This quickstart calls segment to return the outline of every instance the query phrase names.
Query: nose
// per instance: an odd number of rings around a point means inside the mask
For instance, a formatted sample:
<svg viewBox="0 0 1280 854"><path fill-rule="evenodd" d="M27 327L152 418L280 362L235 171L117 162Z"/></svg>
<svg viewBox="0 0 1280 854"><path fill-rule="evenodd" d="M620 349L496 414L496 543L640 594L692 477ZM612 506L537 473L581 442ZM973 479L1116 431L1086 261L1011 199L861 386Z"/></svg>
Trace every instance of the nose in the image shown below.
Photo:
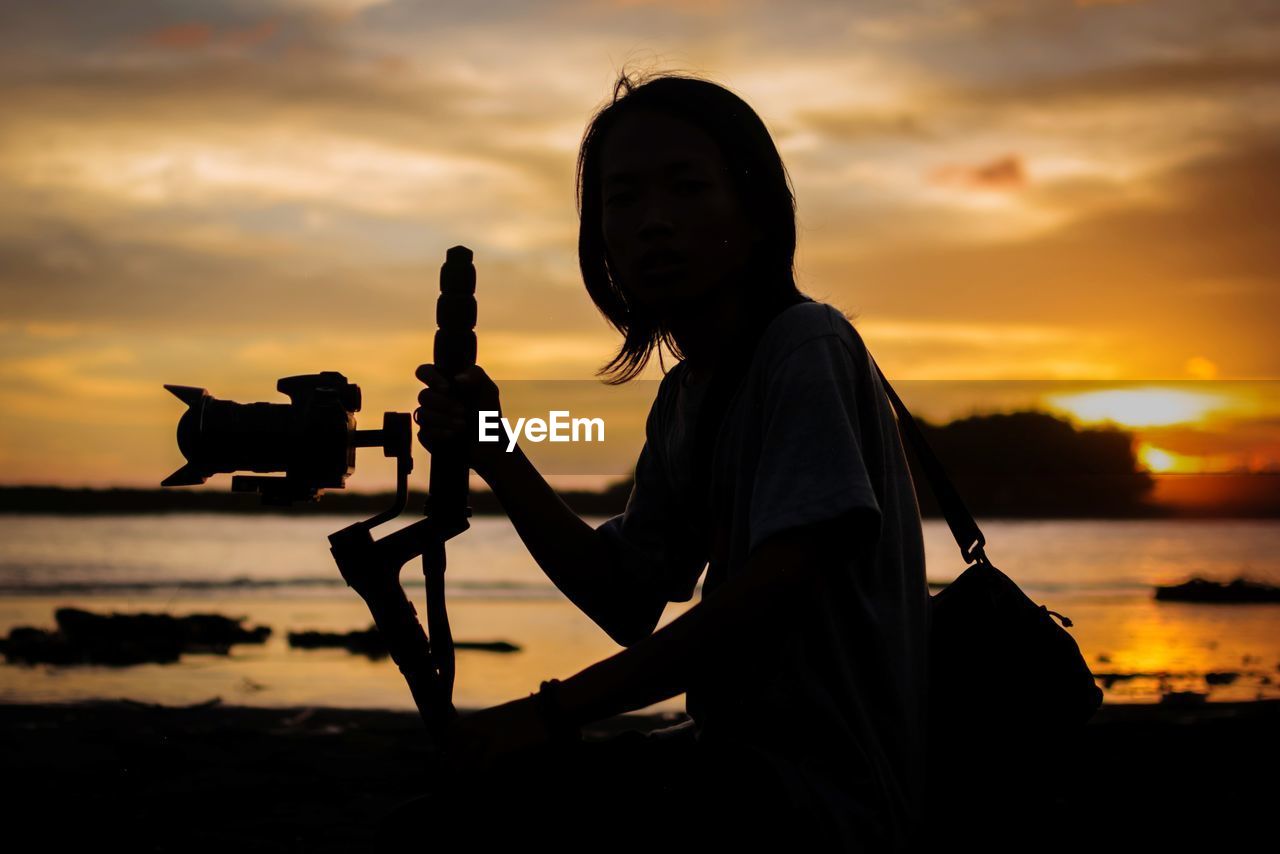
<svg viewBox="0 0 1280 854"><path fill-rule="evenodd" d="M646 194L642 217L640 222L639 235L644 236L652 233L671 232L674 228L674 223L670 211L669 202L662 192L651 192Z"/></svg>

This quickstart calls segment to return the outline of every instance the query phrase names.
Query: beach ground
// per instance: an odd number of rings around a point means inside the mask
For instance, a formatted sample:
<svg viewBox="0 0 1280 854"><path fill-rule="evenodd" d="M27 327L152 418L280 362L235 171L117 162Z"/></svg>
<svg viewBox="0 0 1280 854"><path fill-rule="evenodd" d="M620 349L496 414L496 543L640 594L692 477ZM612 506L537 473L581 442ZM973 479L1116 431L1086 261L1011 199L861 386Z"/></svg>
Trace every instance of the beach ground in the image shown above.
<svg viewBox="0 0 1280 854"><path fill-rule="evenodd" d="M430 756L421 723L413 713L325 708L277 709L212 705L170 708L126 702L0 706L0 750L4 757L8 839L31 833L31 851L123 843L135 851L369 851L378 821L397 802L427 786ZM1151 705L1105 705L1087 727L1077 754L1044 758L1060 767L1059 784L1025 850L1083 843L1110 849L1129 840L1145 849L1200 837L1216 841L1215 851L1273 838L1280 700L1249 703L1217 703L1185 708ZM599 739L627 729L648 730L678 721L670 716L622 716L592 726L586 736ZM990 817L973 816L975 835ZM429 850L430 825L423 821L424 847Z"/></svg>

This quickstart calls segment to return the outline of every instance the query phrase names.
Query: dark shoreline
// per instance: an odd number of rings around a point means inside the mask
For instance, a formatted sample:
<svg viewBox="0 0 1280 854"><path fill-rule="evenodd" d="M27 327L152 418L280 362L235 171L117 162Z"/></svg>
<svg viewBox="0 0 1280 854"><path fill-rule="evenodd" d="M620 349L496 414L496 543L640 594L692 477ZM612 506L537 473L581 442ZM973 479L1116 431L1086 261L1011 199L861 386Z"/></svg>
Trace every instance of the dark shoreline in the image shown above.
<svg viewBox="0 0 1280 854"><path fill-rule="evenodd" d="M266 514L293 516L371 516L393 505L394 492L368 493L331 490L315 502L283 507L263 506L258 496L213 488L185 489L96 488L0 485L0 515L57 515L80 516L189 513ZM1000 498L1001 481L964 482L961 489L972 512L985 519L1107 520L1114 519L1280 519L1280 474L1155 475L1155 481L1179 482L1181 491L1194 494L1198 484L1234 482L1241 496L1220 505L1163 504L1146 501L1101 505L1088 496L1053 499ZM609 517L623 512L631 490L631 479L623 479L602 490L556 490L566 503L579 515ZM506 515L496 497L486 489L474 489L469 498L474 516ZM942 518L930 491L921 487L918 497L923 518ZM420 512L426 495L411 489L407 512ZM1045 479L1042 490L1051 493L1063 483ZM1098 476L1091 489L1104 491L1108 476Z"/></svg>
<svg viewBox="0 0 1280 854"><path fill-rule="evenodd" d="M42 705L0 705L0 739L12 794L7 798L12 829L47 827L47 845L54 850L72 839L99 844L119 838L138 850L366 851L379 816L397 800L423 790L429 756L421 724L413 712L331 708L268 708L203 705L176 708L117 701ZM1156 705L1105 705L1085 729L1078 748L1065 755L1044 756L1061 785L1045 796L1043 838L1027 845L1114 842L1128 833L1146 849L1204 833L1218 842L1256 840L1267 830L1275 787L1253 782L1273 773L1279 758L1280 700L1211 704L1184 708ZM625 715L589 727L587 738L599 738L628 729L647 730L677 722L682 717Z"/></svg>

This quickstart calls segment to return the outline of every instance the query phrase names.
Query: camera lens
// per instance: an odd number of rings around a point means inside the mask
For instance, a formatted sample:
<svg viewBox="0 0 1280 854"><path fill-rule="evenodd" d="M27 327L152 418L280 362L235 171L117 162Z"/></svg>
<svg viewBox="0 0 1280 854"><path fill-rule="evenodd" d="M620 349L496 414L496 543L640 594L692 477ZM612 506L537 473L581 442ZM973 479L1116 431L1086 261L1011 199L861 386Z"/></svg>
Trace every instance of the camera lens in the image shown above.
<svg viewBox="0 0 1280 854"><path fill-rule="evenodd" d="M291 403L242 403L214 398L204 388L170 385L164 387L189 406L178 422L177 443L188 463L161 483L164 487L202 484L213 474L233 472L284 473L285 478L247 478L243 481L255 490L269 487L274 496L292 500L312 499L323 488L341 488L355 467L355 412L360 409L360 389L335 371L281 379L276 387L291 397Z"/></svg>

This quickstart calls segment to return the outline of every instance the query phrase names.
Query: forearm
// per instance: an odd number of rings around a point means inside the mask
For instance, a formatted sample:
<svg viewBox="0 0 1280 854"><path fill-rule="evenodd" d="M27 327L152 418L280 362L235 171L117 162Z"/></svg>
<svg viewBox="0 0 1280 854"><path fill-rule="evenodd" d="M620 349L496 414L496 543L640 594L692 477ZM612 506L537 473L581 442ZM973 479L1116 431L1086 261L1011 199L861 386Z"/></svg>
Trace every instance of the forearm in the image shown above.
<svg viewBox="0 0 1280 854"><path fill-rule="evenodd" d="M517 446L511 453L502 452L494 462L477 469L500 502L532 556L548 577L567 597L621 643L640 631L651 629L665 605L623 573L596 530L567 505Z"/></svg>
<svg viewBox="0 0 1280 854"><path fill-rule="evenodd" d="M713 667L750 647L764 625L788 624L803 588L816 577L816 567L800 564L794 559L796 540L790 537L761 546L740 575L726 582L685 613L644 640L583 670L562 683L559 697L569 718L581 724L640 709L685 692L701 668Z"/></svg>

